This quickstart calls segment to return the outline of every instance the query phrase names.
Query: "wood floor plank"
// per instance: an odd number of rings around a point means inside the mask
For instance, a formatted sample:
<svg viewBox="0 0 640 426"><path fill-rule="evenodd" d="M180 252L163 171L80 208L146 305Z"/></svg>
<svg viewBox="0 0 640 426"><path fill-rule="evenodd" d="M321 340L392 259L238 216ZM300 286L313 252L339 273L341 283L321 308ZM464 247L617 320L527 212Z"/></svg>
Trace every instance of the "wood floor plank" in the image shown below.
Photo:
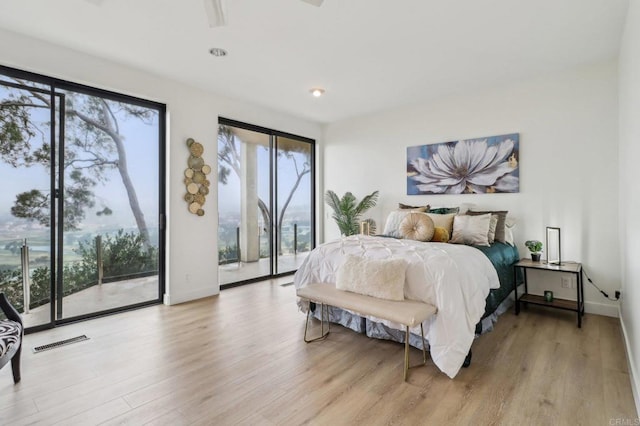
<svg viewBox="0 0 640 426"><path fill-rule="evenodd" d="M621 372L628 373L628 367L622 331L620 323L616 318L605 318L599 322L599 326L601 337L601 341L600 352L604 368Z"/></svg>
<svg viewBox="0 0 640 426"><path fill-rule="evenodd" d="M336 325L327 339L309 344L302 342L305 316L297 310L294 287L280 287L275 280L222 291L221 295L175 306L156 306L25 336L21 384L13 385L10 366L0 370L0 424L209 425L386 424L609 424L611 419L637 419L618 319L585 314L582 330L577 328L574 314L531 306L516 317L511 309L500 317L493 330L474 341L472 366L451 380L431 362L411 369L407 383L402 380L403 345L395 342L375 340ZM33 355L31 347L86 333L91 340ZM421 358L421 351L411 348L412 364L417 364Z"/></svg>
<svg viewBox="0 0 640 426"><path fill-rule="evenodd" d="M11 405L7 405L0 410L0 424L10 424L14 420L26 416L36 414L38 410L33 400L29 399L22 399Z"/></svg>
<svg viewBox="0 0 640 426"><path fill-rule="evenodd" d="M618 370L609 370L605 368L603 376L604 378L604 403L605 416L608 422L610 419L615 425L617 420L627 420L626 424L633 424L632 419L637 419L638 413L633 410L634 404L633 395L629 392L625 392L629 377L627 374Z"/></svg>
<svg viewBox="0 0 640 426"><path fill-rule="evenodd" d="M176 410L159 416L143 424L146 426L186 426L194 424L194 422L188 420L183 414ZM211 426L211 421L207 424Z"/></svg>
<svg viewBox="0 0 640 426"><path fill-rule="evenodd" d="M68 417L55 424L60 426L65 425L84 425L82 426L98 425L112 418L116 415L129 411L132 408L121 398L117 398L71 417Z"/></svg>

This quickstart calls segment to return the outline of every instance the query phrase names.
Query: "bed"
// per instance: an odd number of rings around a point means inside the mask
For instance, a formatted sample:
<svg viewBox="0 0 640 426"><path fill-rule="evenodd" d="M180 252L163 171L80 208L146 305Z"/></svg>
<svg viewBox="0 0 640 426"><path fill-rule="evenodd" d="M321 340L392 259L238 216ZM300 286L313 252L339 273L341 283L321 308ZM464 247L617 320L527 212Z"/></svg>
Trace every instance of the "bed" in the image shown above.
<svg viewBox="0 0 640 426"><path fill-rule="evenodd" d="M504 310L505 300L514 288L515 279L512 265L519 259L516 247L497 242L487 247L478 247L459 244L425 242L376 236L355 235L323 244L313 250L295 274L294 283L297 289L312 283L335 283L337 271L348 254L374 259L401 257L408 261L405 286L405 298L422 301L437 306L438 313L423 324L432 359L441 371L453 379L462 366L477 333L490 329L500 310ZM365 333L370 337L404 342L403 326L373 317L364 318L346 311L332 307L329 316L331 322L338 323L357 332ZM421 349L422 345L418 328L411 333L410 344ZM309 305L299 299L300 310L307 312Z"/></svg>

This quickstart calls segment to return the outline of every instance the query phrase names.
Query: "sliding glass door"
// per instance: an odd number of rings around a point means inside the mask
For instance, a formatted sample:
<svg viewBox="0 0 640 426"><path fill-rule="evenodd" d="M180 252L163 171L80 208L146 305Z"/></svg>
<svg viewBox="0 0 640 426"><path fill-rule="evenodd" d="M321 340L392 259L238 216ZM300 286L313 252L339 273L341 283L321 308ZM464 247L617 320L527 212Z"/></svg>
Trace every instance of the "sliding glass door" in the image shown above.
<svg viewBox="0 0 640 426"><path fill-rule="evenodd" d="M3 184L3 189L0 193L0 289L22 315L26 326L41 326L51 323L51 284L54 280L52 265L54 261L55 235L52 231L54 206L50 201L54 196L55 189L52 178L55 174L52 165L52 148L58 140L53 123L60 122L56 112L59 101L52 93L49 86L32 81L21 80L0 74L0 180Z"/></svg>
<svg viewBox="0 0 640 426"><path fill-rule="evenodd" d="M219 217L218 240L220 284L226 286L249 282L295 271L314 245L314 175L313 170L314 144L312 140L221 118L218 137L218 163L219 177L218 200Z"/></svg>
<svg viewBox="0 0 640 426"><path fill-rule="evenodd" d="M160 173L159 162L160 112L158 108L121 99L107 97L100 93L72 88L61 88L56 90L64 100L64 143L60 150L59 173L61 194L59 210L63 213L58 227L62 237L59 249L58 309L57 318L70 318L147 302L159 300L160 231Z"/></svg>
<svg viewBox="0 0 640 426"><path fill-rule="evenodd" d="M312 171L313 145L307 142L286 137L275 136L275 174L274 197L276 201L275 212L277 216L276 225L276 251L275 274L279 274L296 271L312 247L313 239L313 228Z"/></svg>
<svg viewBox="0 0 640 426"><path fill-rule="evenodd" d="M0 177L6 182L20 182L0 198L0 260L4 257L0 287L23 314L26 327L35 328L159 302L163 291L163 183L164 106L125 96L6 68L0 68Z"/></svg>
<svg viewBox="0 0 640 426"><path fill-rule="evenodd" d="M271 179L270 166L270 136L261 132L220 124L218 138L219 182L218 202L219 218L218 246L221 284L226 284L269 276L272 274L271 265L271 252L272 235L270 227L271 220L270 209L271 204L270 183Z"/></svg>

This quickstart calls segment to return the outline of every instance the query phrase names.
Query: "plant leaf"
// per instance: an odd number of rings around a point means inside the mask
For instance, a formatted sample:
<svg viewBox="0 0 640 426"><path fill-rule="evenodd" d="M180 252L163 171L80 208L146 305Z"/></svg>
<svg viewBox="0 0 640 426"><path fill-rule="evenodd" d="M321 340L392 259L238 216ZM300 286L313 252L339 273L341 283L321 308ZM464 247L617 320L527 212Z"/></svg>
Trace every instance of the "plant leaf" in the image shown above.
<svg viewBox="0 0 640 426"><path fill-rule="evenodd" d="M336 221L342 235L347 236L359 233L359 220L362 213L375 205L377 201L378 190L364 197L362 201L358 203L356 197L350 192L346 192L341 199L331 190L327 190L325 194L325 201L333 210L332 218ZM373 223L372 233L375 233L375 222L369 219L367 219Z"/></svg>
<svg viewBox="0 0 640 426"><path fill-rule="evenodd" d="M363 213L376 205L378 197L379 191L374 191L374 192L364 197L360 203L356 207L356 213L359 215Z"/></svg>

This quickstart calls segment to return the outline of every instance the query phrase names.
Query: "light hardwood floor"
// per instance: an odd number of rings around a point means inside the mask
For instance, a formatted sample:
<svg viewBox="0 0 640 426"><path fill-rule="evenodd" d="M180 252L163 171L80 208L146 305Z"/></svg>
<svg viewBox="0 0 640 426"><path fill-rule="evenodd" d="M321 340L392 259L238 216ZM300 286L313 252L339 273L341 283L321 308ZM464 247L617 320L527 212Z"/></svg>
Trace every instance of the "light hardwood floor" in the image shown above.
<svg viewBox="0 0 640 426"><path fill-rule="evenodd" d="M197 425L380 424L581 424L608 425L617 420L635 422L636 416L618 319L586 315L581 329L576 328L573 314L531 307L516 318L510 311L502 316L493 331L474 341L472 365L451 381L429 361L426 367L412 368L408 382L402 382L403 346L393 342L373 340L336 325L327 340L309 344L303 343L304 315L296 310L294 286L282 287L275 281L224 290L219 296L172 307L158 306L63 327L26 336L23 357L22 383L13 386L9 365L0 370L0 424L65 424ZM85 333L91 340L33 355L32 347ZM412 348L412 360L417 363L422 352Z"/></svg>

